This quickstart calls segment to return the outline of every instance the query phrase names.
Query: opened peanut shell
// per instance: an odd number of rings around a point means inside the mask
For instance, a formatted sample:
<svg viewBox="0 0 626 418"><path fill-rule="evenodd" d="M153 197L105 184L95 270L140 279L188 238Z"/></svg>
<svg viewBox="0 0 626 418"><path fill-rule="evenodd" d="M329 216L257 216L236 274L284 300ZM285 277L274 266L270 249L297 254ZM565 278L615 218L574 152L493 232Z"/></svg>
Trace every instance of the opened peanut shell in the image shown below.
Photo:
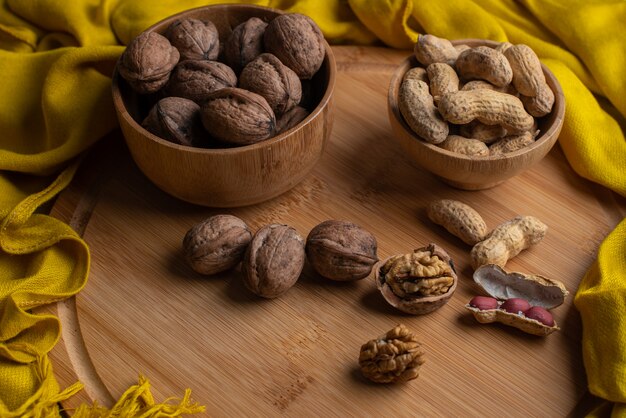
<svg viewBox="0 0 626 418"><path fill-rule="evenodd" d="M482 309L474 306L466 305L466 309L470 311L479 323L491 323L496 322L517 328L527 333L539 336L546 336L560 329L555 321L548 325L526 316L525 312L508 312L500 308L505 299L519 298L528 301L530 306L548 309L561 305L568 293L565 287L561 282L538 275L527 274L516 272L508 273L498 265L488 264L477 269L473 276L475 282L481 286L486 293L495 298L500 300L498 307L491 309Z"/></svg>

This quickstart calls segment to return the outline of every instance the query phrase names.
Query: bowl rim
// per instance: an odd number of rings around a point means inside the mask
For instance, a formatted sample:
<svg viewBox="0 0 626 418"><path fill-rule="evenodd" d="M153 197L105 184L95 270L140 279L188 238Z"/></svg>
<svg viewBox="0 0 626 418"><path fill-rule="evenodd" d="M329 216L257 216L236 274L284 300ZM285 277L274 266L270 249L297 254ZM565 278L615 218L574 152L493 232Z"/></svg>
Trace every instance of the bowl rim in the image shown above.
<svg viewBox="0 0 626 418"><path fill-rule="evenodd" d="M510 153L477 157L451 152L435 144L429 143L417 135L408 125L400 113L397 98L397 94L404 74L418 62L413 53L400 62L394 71L390 80L388 95L388 102L394 117L403 130L415 139L418 145L441 155L455 159L474 163L510 160L529 153L538 148L542 147L544 143L551 141L556 142L560 130L563 124L566 104L564 95L559 81L543 62L541 66L547 82L552 89L555 96L554 106L550 114L543 116L553 118L554 122L530 145ZM478 46L482 45L494 48L502 42L487 39L471 38L451 40L452 44L456 46L465 44Z"/></svg>
<svg viewBox="0 0 626 418"><path fill-rule="evenodd" d="M113 70L111 85L114 106L119 116L123 118L130 127L142 133L144 137L158 144L175 150L207 155L236 154L243 152L252 152L259 149L270 147L286 140L296 131L305 127L311 120L319 115L328 106L334 91L337 70L334 54L328 42L324 38L325 55L323 65L328 65L328 81L324 94L315 108L308 114L306 118L295 126L270 138L252 144L236 146L229 148L204 148L178 144L159 137L147 130L131 116L125 105L120 88L118 64L121 57L117 60ZM217 4L197 7L185 10L160 20L139 33L151 32L168 23L196 13L200 10L213 9L228 9L261 10L265 12L272 12L280 15L289 13L281 10L257 5L243 4Z"/></svg>

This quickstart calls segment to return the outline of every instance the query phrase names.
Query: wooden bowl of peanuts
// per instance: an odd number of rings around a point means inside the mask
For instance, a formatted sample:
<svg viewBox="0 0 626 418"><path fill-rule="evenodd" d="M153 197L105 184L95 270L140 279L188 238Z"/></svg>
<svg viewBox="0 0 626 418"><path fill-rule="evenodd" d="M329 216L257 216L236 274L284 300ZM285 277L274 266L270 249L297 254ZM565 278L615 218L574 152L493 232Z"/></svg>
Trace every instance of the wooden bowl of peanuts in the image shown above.
<svg viewBox="0 0 626 418"><path fill-rule="evenodd" d="M547 154L556 142L562 127L565 109L565 101L559 82L528 46L476 39L449 40L423 34L415 45L415 53L403 61L392 76L388 94L388 113L395 139L407 155L420 166L451 186L467 190L480 190L495 186L533 166Z"/></svg>

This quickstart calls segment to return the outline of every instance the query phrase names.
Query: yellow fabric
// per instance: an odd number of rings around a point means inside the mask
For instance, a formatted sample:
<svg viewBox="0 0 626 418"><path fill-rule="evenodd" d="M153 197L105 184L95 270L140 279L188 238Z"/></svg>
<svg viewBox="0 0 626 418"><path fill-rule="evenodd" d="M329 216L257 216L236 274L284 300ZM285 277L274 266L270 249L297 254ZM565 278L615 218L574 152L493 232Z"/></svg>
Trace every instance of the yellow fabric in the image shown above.
<svg viewBox="0 0 626 418"><path fill-rule="evenodd" d="M117 126L110 98L110 69L128 41L156 21L183 10L220 1L202 0L72 0L71 5L65 0L0 0L0 247L0 416L59 416L55 404L81 388L78 384L60 392L46 355L59 338L59 320L49 315L34 315L29 309L76 294L85 284L89 267L89 248L67 225L35 211L69 184L83 152ZM399 48L410 48L422 32L449 38L483 38L529 44L561 81L567 103L565 122L559 143L576 173L626 196L626 142L624 135L626 104L626 2L589 0L452 0L436 2L414 2L410 0L261 0L247 2L311 15L331 42L365 44L380 42ZM583 319L583 353L591 393L608 401L591 412L591 416L626 415L626 352L626 323L621 319L625 302L625 230L624 221L602 244L597 261L582 280L575 302ZM179 404L155 403L143 378L110 410L97 406L85 406L74 412L78 416L175 416L200 411L190 400L188 391Z"/></svg>
<svg viewBox="0 0 626 418"><path fill-rule="evenodd" d="M574 302L581 315L583 322L583 352L585 364L596 366L587 368L589 387L591 392L605 399L621 403L622 412L626 412L626 404L624 398L626 391L626 357L624 353L624 345L617 345L613 341L626 341L626 318L623 313L626 312L626 220L623 220L611 234L601 244L596 261L588 271L578 290ZM605 323L610 323L610 327L600 325ZM622 313L616 316L616 312Z"/></svg>

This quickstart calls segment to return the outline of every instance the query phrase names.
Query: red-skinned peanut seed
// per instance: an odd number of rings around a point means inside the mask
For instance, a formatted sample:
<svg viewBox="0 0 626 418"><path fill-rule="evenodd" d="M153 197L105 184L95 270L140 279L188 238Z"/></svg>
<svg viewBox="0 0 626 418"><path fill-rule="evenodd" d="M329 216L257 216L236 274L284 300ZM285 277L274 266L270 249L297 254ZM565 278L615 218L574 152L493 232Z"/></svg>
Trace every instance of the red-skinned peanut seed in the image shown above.
<svg viewBox="0 0 626 418"><path fill-rule="evenodd" d="M524 312L524 314L527 318L536 320L547 326L554 327L554 320L552 314L546 309L539 306L533 306Z"/></svg>
<svg viewBox="0 0 626 418"><path fill-rule="evenodd" d="M529 302L524 299L518 298L511 298L504 301L500 308L510 313L516 314L527 311L530 307Z"/></svg>
<svg viewBox="0 0 626 418"><path fill-rule="evenodd" d="M469 305L480 310L484 310L495 309L498 307L498 300L492 297L482 296L475 296L470 300Z"/></svg>

